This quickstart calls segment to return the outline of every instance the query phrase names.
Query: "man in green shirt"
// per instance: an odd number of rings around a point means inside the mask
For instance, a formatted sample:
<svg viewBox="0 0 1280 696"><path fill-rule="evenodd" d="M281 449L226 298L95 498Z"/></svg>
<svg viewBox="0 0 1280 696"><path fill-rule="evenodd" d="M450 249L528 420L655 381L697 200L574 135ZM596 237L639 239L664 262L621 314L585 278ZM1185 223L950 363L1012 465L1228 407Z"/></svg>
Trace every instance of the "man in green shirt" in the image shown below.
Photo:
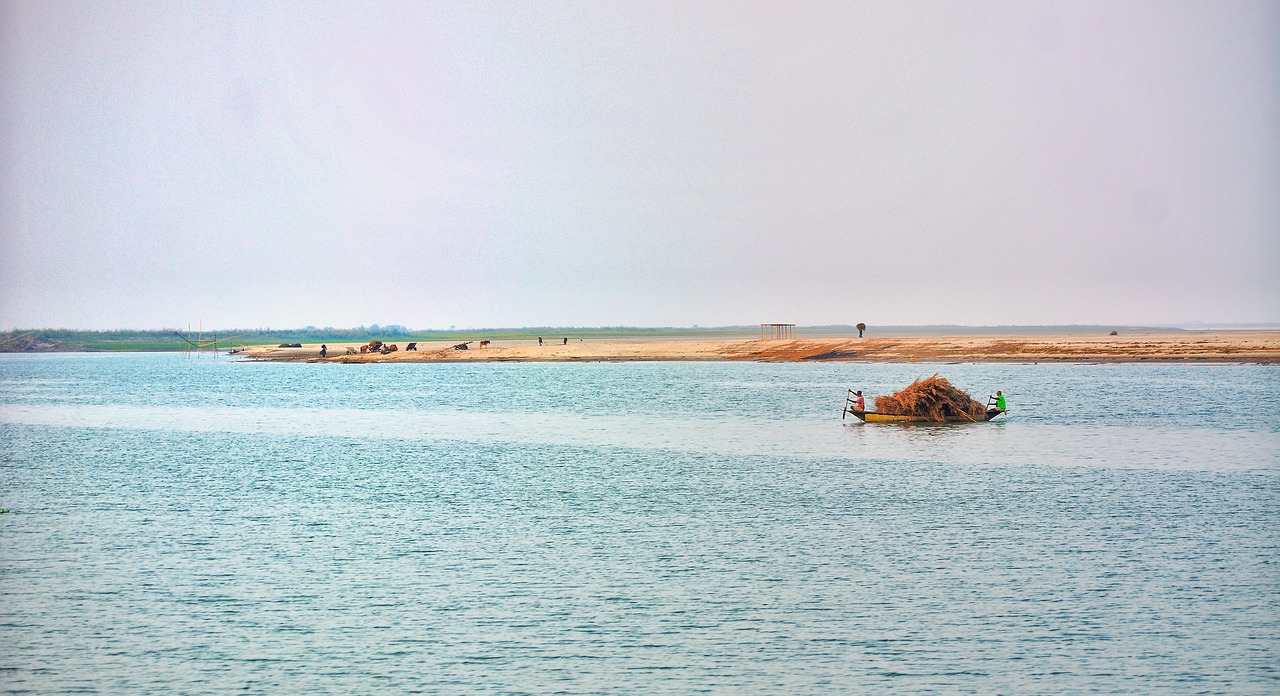
<svg viewBox="0 0 1280 696"><path fill-rule="evenodd" d="M995 407L1001 411L1006 411L1007 407L1005 398L1000 390L997 390L995 397Z"/></svg>

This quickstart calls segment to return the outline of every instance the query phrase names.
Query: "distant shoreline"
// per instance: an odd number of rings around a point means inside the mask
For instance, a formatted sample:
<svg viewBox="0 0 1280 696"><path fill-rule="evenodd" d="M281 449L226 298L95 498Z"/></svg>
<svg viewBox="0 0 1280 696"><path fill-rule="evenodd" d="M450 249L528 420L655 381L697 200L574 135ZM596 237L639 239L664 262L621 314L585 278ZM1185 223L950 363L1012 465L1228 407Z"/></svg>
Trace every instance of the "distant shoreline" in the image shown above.
<svg viewBox="0 0 1280 696"><path fill-rule="evenodd" d="M390 353L358 353L360 343L328 343L328 357L320 358L320 343L304 344L302 348L250 347L238 354L246 359L285 362L377 363L420 362L594 362L617 361L700 361L945 363L950 362L1115 362L1234 363L1280 364L1280 331L1225 331L1183 331L1124 335L1046 334L869 337L862 339L843 337L801 337L796 339L688 338L613 338L564 340L564 336L544 336L541 347L536 338L493 340L489 346L479 347L479 339L469 342L467 350L457 350L451 341L416 342L416 350L406 350L409 341L392 341L399 349Z"/></svg>
<svg viewBox="0 0 1280 696"><path fill-rule="evenodd" d="M283 344L360 344L376 339L391 342L454 343L472 340L516 341L552 337L589 341L678 340L749 340L762 337L760 326L682 327L544 327L411 330L401 326L375 326L347 328L247 329L186 330L180 329L131 330L21 329L0 332L0 353L63 352L128 352L183 351L198 343L204 349L242 347L258 348ZM1114 331L1123 336L1158 334L1191 335L1280 332L1280 325L1205 325L1174 327L1069 325L983 326L951 325L873 326L866 331L867 338L956 337L1004 337L1105 336ZM858 336L857 328L847 325L795 326L795 334L802 339L838 339Z"/></svg>

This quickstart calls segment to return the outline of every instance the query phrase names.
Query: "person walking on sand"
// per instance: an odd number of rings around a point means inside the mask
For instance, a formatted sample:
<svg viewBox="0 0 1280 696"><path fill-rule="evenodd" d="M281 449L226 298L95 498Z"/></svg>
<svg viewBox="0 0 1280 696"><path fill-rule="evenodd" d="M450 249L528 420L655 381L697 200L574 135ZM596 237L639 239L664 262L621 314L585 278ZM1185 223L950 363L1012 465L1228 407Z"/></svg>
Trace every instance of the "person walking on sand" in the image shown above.
<svg viewBox="0 0 1280 696"><path fill-rule="evenodd" d="M538 337L538 344L539 346L543 346L543 339L542 337Z"/></svg>
<svg viewBox="0 0 1280 696"><path fill-rule="evenodd" d="M568 341L567 337L564 337L563 341L563 345L565 345L567 346Z"/></svg>
<svg viewBox="0 0 1280 696"><path fill-rule="evenodd" d="M322 343L320 354L321 357L324 358L327 356L327 345L323 344Z"/></svg>

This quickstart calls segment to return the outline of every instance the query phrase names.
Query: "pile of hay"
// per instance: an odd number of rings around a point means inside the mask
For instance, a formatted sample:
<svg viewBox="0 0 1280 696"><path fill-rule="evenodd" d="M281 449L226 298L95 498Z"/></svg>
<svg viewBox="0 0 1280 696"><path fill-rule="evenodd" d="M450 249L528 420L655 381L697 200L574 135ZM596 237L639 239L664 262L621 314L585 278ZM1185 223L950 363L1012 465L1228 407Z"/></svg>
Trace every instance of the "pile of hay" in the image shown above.
<svg viewBox="0 0 1280 696"><path fill-rule="evenodd" d="M985 420L986 407L936 374L926 379L918 379L902 390L892 395L876 397L875 404L877 411L884 414L922 417L931 421L944 422L952 418L963 420Z"/></svg>

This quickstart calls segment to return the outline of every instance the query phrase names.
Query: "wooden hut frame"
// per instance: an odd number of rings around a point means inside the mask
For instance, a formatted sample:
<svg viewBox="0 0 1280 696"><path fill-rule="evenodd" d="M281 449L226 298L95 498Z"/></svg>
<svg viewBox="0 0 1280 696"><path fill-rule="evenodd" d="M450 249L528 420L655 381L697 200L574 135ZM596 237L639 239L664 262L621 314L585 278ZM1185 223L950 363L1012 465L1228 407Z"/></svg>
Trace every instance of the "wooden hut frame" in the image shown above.
<svg viewBox="0 0 1280 696"><path fill-rule="evenodd" d="M768 323L766 324L760 324L761 330L761 340L796 339L795 324L787 323Z"/></svg>

